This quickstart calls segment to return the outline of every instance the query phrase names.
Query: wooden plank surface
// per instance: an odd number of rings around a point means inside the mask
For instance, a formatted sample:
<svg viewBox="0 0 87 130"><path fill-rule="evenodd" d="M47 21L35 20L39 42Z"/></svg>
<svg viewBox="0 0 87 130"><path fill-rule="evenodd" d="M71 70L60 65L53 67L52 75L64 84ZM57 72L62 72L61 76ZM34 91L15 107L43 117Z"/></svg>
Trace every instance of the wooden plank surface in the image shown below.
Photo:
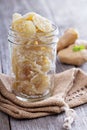
<svg viewBox="0 0 87 130"><path fill-rule="evenodd" d="M8 116L4 113L0 112L0 130L10 130L9 124L9 120ZM1 47L0 49L0 74L2 71L2 64L1 61L2 63L1 58ZM0 45L2 42L0 37L0 39Z"/></svg>
<svg viewBox="0 0 87 130"><path fill-rule="evenodd" d="M81 38L83 38L87 40L87 29L86 31L87 25L87 16L86 18L87 12L86 8L87 2L86 0L62 0L54 0L56 1L50 0L0 0L0 44L0 71L5 73L9 73L10 64L9 63L9 50L7 40L7 33L9 26L11 22L11 17L13 13L14 12L18 12L24 14L30 11L34 11L48 18L58 25L59 26L60 34L62 34L65 29L69 27L73 27L77 28L80 33ZM0 112L0 130L62 130L62 124L64 116L64 114L60 114L57 116L50 116L42 118L30 120L18 120L11 118L4 114ZM77 122L73 125L73 129L76 130L87 130L87 124L86 126L87 120L87 106L86 104L82 106L75 109L78 114ZM73 66L61 64L58 59L56 64L57 66L57 72L60 72L73 67ZM86 72L87 72L87 63L80 67L81 68Z"/></svg>

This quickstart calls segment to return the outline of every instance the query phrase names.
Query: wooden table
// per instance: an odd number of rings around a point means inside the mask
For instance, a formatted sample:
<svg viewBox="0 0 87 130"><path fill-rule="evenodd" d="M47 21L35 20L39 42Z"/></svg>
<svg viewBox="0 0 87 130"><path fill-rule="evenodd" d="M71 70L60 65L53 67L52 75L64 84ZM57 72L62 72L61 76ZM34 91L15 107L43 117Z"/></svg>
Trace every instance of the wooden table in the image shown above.
<svg viewBox="0 0 87 130"><path fill-rule="evenodd" d="M11 22L11 18L13 13L15 12L19 12L23 14L30 11L34 11L48 18L53 21L53 22L59 26L60 36L66 28L73 27L77 28L80 33L80 37L86 39L87 41L87 1L85 0L0 0L0 71L4 73L9 73L10 64L9 63L9 51L7 37L8 34L7 34L9 26ZM62 114L61 114L54 116L49 116L42 118L30 120L17 120L12 118L5 114L1 112L0 113L0 130L62 130L62 124L64 115ZM74 124L72 129L75 130L87 130L87 106L86 104L76 108L75 109L78 114L79 115L75 124ZM57 63L57 72L60 72L73 67L73 66L61 64L58 60ZM80 67L80 68L87 72L87 63Z"/></svg>

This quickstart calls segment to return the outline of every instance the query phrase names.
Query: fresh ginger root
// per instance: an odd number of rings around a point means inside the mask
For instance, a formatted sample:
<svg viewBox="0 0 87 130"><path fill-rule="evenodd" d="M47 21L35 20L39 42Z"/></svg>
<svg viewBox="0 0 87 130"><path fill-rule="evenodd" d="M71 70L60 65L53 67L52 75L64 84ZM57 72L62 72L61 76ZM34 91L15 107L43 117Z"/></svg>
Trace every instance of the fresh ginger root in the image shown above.
<svg viewBox="0 0 87 130"><path fill-rule="evenodd" d="M70 28L66 30L61 38L60 38L58 42L57 51L59 51L67 47L75 42L75 41L78 37L78 33L75 29L71 28Z"/></svg>
<svg viewBox="0 0 87 130"><path fill-rule="evenodd" d="M79 66L86 62L87 62L87 50L86 49L79 51L75 51L77 52L73 51L73 47L76 45L74 43L72 46L71 44L68 48L62 49L64 50L59 51L58 55L60 60L62 63L74 65Z"/></svg>
<svg viewBox="0 0 87 130"><path fill-rule="evenodd" d="M60 60L60 62L67 64L69 64L79 66L85 63L86 61L87 63L87 41L85 40L77 39L78 37L78 33L75 29L71 28L70 28L65 31L63 37L62 35L58 42L58 46L57 50L58 52L58 56Z"/></svg>

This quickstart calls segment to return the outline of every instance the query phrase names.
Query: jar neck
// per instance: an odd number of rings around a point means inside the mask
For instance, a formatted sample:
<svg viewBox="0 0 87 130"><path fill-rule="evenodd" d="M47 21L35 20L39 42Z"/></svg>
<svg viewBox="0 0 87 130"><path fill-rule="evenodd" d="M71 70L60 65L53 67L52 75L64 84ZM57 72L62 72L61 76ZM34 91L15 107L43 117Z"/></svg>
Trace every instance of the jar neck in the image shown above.
<svg viewBox="0 0 87 130"><path fill-rule="evenodd" d="M21 33L14 31L10 28L9 30L8 37L8 41L12 42L10 43L19 44L33 44L34 42L38 42L38 44L47 43L45 44L50 44L58 42L58 36L59 34L58 29L59 28L55 27L57 29L52 30L54 31L44 33L42 32L37 32L36 34L30 35L22 33Z"/></svg>

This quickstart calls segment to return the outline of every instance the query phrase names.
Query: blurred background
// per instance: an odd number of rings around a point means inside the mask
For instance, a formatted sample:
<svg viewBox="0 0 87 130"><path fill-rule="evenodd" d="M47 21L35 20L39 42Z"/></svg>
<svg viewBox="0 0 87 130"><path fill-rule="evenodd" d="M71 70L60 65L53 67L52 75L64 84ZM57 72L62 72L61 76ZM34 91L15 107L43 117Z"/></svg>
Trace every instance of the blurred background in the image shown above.
<svg viewBox="0 0 87 130"><path fill-rule="evenodd" d="M8 73L7 67L8 69L9 67L9 61L8 59L9 55L9 51L8 47L7 38L9 27L11 23L12 18L12 14L16 12L23 14L27 13L28 12L35 12L40 14L48 18L52 21L59 27L60 34L61 36L64 31L64 30L70 27L74 27L75 28L79 31L80 37L87 40L87 0L0 0L0 57L3 57L1 62L7 66L3 68L3 66L2 65L3 72ZM4 50L6 51L3 51Z"/></svg>
<svg viewBox="0 0 87 130"><path fill-rule="evenodd" d="M45 17L49 18L51 20L59 26L60 32L61 32L67 28L69 27L73 27L77 28L80 34L80 37L85 38L87 37L87 29L86 31L87 25L87 0L0 0L0 24L2 27L6 27L4 26L7 25L6 29L8 28L9 24L10 24L12 19L12 15L14 12L18 12L22 14L33 11L42 15Z"/></svg>

